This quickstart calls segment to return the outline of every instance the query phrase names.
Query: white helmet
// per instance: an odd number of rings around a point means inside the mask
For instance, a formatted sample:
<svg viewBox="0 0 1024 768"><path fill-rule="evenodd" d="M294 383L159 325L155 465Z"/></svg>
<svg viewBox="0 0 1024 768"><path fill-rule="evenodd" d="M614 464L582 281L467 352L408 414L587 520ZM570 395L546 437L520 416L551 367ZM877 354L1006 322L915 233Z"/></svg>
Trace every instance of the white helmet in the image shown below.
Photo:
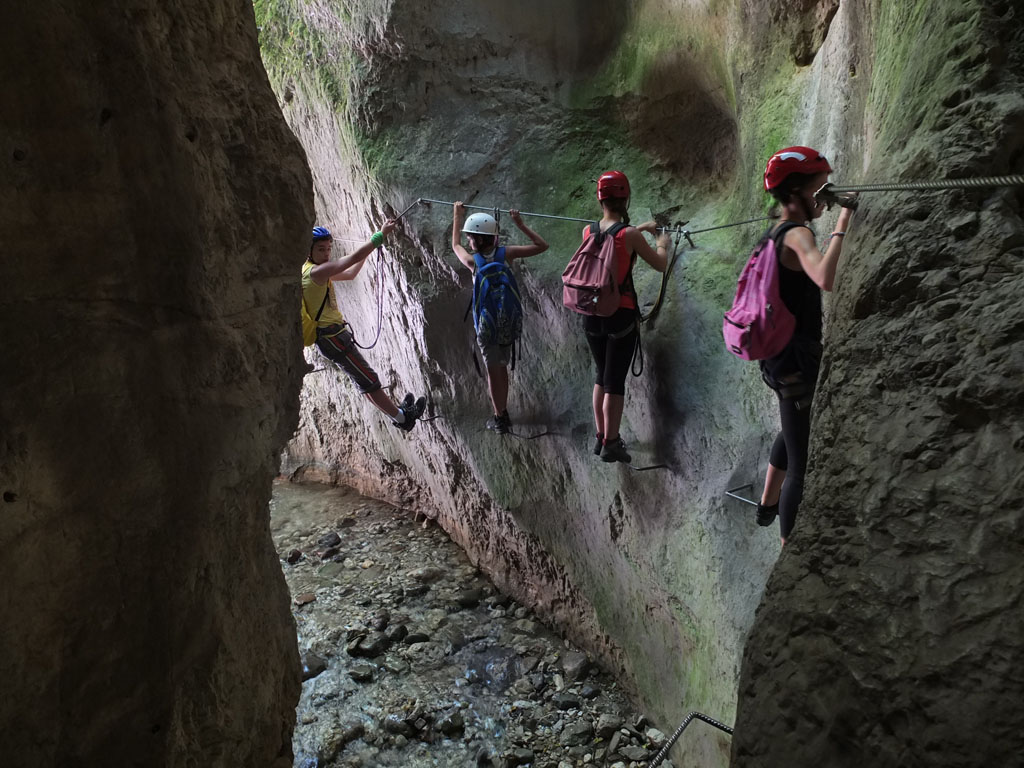
<svg viewBox="0 0 1024 768"><path fill-rule="evenodd" d="M474 213L466 219L462 232L466 233L484 235L497 236L499 232L498 225L494 217L486 213Z"/></svg>

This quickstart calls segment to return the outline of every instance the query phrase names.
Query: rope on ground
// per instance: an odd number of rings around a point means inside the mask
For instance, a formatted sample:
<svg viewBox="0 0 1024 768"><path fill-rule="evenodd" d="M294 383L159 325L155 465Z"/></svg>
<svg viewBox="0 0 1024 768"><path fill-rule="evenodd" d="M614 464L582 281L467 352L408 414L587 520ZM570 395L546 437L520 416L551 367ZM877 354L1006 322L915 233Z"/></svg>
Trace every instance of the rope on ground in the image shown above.
<svg viewBox="0 0 1024 768"><path fill-rule="evenodd" d="M700 720L713 726L729 734L733 734L733 729L701 713L695 711L691 711L661 749L648 764L646 768L655 768L662 763L667 756L672 747L679 738L690 723L695 719Z"/></svg>

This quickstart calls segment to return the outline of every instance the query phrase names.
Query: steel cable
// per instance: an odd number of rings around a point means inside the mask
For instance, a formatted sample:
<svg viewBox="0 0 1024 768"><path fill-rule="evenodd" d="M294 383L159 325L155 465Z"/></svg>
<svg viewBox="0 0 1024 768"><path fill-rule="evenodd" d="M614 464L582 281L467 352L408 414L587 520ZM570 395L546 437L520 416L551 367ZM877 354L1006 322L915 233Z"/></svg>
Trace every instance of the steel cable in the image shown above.
<svg viewBox="0 0 1024 768"><path fill-rule="evenodd" d="M828 185L829 191L837 193L896 191L940 190L970 188L986 188L1020 186L1024 186L1024 175L1016 174L1002 176L953 179L934 181L882 183L873 184L842 186L832 184Z"/></svg>
<svg viewBox="0 0 1024 768"><path fill-rule="evenodd" d="M729 734L733 734L733 729L699 712L691 711L661 749L648 764L646 768L655 768L662 763L667 756L672 747L688 726L695 719L700 720L713 726Z"/></svg>

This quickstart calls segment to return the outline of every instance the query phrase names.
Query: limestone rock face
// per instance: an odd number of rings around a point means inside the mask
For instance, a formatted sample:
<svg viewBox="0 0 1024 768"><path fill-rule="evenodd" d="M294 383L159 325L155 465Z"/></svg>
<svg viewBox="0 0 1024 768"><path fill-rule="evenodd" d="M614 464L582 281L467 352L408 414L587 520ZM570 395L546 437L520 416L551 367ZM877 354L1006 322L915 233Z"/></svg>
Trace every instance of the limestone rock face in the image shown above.
<svg viewBox="0 0 1024 768"><path fill-rule="evenodd" d="M1016 671L1024 661L1024 614L1020 611L1024 534L1024 228L1021 217L1024 194L1005 189L965 192L866 196L838 283L812 437L813 464L796 533L773 572L744 655L733 757L735 766L925 766L996 765L1018 763L1024 747L1024 681ZM890 8L868 33L878 41L875 80L881 94L864 119L879 134L870 166L874 178L996 175L1024 171L1024 101L1022 95L1024 19L1006 3L939 4L924 18ZM907 47L899 66L886 70L880 51L897 37Z"/></svg>
<svg viewBox="0 0 1024 768"><path fill-rule="evenodd" d="M863 0L574 2L455 2L442 14L420 1L349 3L341 15L327 1L257 10L264 56L288 120L311 156L320 222L360 242L385 216L422 196L586 218L597 215L592 179L615 167L631 176L633 222L659 214L691 220L690 229L749 218L767 209L759 181L767 156L785 144L811 144L828 154L841 181L1006 172L1020 161L1016 98L1006 73L1020 72L1019 20L1008 3L886 3ZM644 333L644 377L628 381L624 434L640 465L663 460L671 469L640 474L600 463L591 453L590 358L576 317L562 308L559 275L579 241L581 225L531 219L553 248L518 267L527 313L523 355L513 375L510 415L522 434L553 433L533 441L497 437L482 428L489 411L484 384L471 363L472 331L462 320L471 279L451 255L448 206L413 208L395 237L356 282L338 287L339 301L362 343L374 341L380 307L382 333L368 357L394 396L428 393L436 420L405 436L383 421L340 374L312 353L318 371L306 377L299 433L286 450L287 472L353 484L360 490L428 511L499 582L562 626L606 664L622 671L659 727L668 733L691 708L732 723L742 651L778 548L776 531L755 528L750 508L725 497L723 490L761 479L776 420L775 404L753 367L731 359L721 347L720 325L739 270L762 225L699 236L672 273L662 314ZM1010 470L1021 465L1012 425L1021 383L1012 362L1016 309L998 297L1015 293L1019 198L1005 192L995 195L868 196L849 242L829 315L829 352L819 396L815 474L793 546L787 551L754 636L745 673L735 745L712 729L690 729L673 758L702 766L774 758L794 746L778 736L778 694L788 684L802 694L783 700L792 719L817 702L807 691L828 688L844 658L817 648L786 657L789 616L811 627L834 594L822 586L795 594L799 570L833 568L855 554L858 589L886 584L891 535L865 539L815 530L828 511L873 499L880 511L908 492L917 500L914 535L928 528L925 507L941 494L916 495L917 469L890 459L893 450L948 470L940 441L949 429L918 425L927 409L960 420L964 453L954 452L972 497L1016 498ZM951 368L913 361L960 353L974 336L987 352L969 367L978 394L955 387L939 399L930 390ZM870 637L872 617L847 609L842 639L855 646L861 623ZM649 305L660 283L642 264L636 274L642 301ZM822 761L829 749L807 736L805 762ZM938 591L924 621L947 628ZM807 678L800 663L820 651L827 660ZM974 449L990 463L978 474L967 461ZM868 666L883 643L856 649ZM819 235L831 231L835 212L818 221ZM968 399L982 418L957 416ZM505 219L505 242L524 242Z"/></svg>
<svg viewBox="0 0 1024 768"><path fill-rule="evenodd" d="M284 582L270 541L267 505L281 447L295 428L302 361L296 318L297 271L312 215L309 175L299 147L281 117L259 58L252 7L246 0L205 2L61 3L43 0L7 7L0 60L5 79L0 148L5 182L0 190L2 360L0 367L0 538L3 620L0 630L0 753L8 765L289 766L300 670Z"/></svg>

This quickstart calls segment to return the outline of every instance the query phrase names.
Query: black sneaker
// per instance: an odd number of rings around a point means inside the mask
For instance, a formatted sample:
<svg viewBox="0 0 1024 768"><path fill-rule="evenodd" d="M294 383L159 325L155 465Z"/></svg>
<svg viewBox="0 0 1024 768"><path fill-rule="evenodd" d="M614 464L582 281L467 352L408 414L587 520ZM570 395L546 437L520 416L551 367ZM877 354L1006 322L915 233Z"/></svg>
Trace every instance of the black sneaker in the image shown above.
<svg viewBox="0 0 1024 768"><path fill-rule="evenodd" d="M495 415L488 419L486 423L487 429L492 430L500 434L508 434L512 429L512 424L509 416L507 410L500 415Z"/></svg>
<svg viewBox="0 0 1024 768"><path fill-rule="evenodd" d="M399 404L399 408L408 408L414 405L415 400L413 395L410 393L406 393L401 403Z"/></svg>
<svg viewBox="0 0 1024 768"><path fill-rule="evenodd" d="M407 395L399 409L404 414L404 419L402 422L392 421L395 426L407 432L412 430L425 409L426 401L426 397L421 397L410 404L409 401L412 395Z"/></svg>
<svg viewBox="0 0 1024 768"><path fill-rule="evenodd" d="M593 450L594 455L601 456L604 440L603 441L604 436L603 433L597 431L596 436L596 441Z"/></svg>
<svg viewBox="0 0 1024 768"><path fill-rule="evenodd" d="M759 526L766 527L772 525L778 514L778 502L773 505L764 505L760 503L757 504L756 521Z"/></svg>
<svg viewBox="0 0 1024 768"><path fill-rule="evenodd" d="M605 462L616 462L631 463L631 458L626 449L626 445L621 437L615 439L610 442L605 442L601 452L601 460Z"/></svg>

